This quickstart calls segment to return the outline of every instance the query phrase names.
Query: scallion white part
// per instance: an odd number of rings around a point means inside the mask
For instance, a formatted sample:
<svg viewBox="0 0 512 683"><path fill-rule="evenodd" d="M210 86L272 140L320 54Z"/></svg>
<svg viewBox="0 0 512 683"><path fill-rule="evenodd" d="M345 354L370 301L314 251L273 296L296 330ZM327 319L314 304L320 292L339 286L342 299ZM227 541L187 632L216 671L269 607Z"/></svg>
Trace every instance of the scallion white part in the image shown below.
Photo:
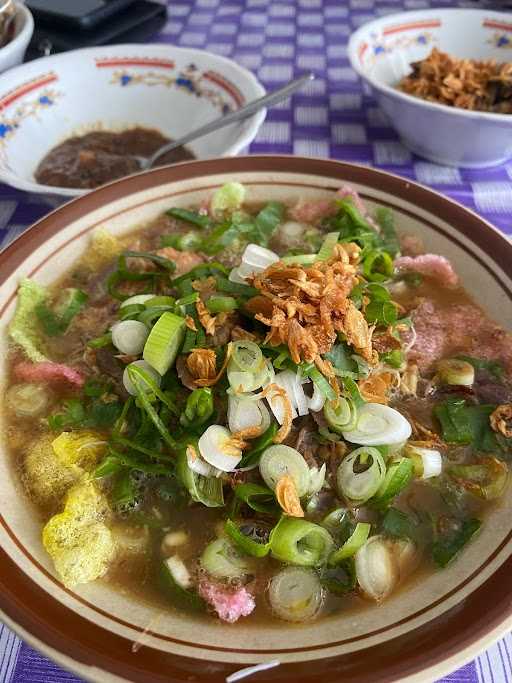
<svg viewBox="0 0 512 683"><path fill-rule="evenodd" d="M442 454L437 450L417 447L413 447L413 452L417 453L421 458L423 469L421 477L423 479L440 476L443 467Z"/></svg>
<svg viewBox="0 0 512 683"><path fill-rule="evenodd" d="M138 294L140 295L135 295L126 299L120 304L120 308L130 305L144 305L146 302L155 297L155 294Z"/></svg>
<svg viewBox="0 0 512 683"><path fill-rule="evenodd" d="M296 405L294 399L294 385L296 381L296 374L290 370L286 370L276 374L274 378L274 383L286 392L291 408L291 417L293 421L297 416ZM283 424L285 416L285 404L279 393L275 392L269 392L267 399L270 407L279 424Z"/></svg>
<svg viewBox="0 0 512 683"><path fill-rule="evenodd" d="M325 482L326 472L326 464L325 463L319 468L315 467L310 468L309 479L309 484L306 496L312 496L321 490Z"/></svg>
<svg viewBox="0 0 512 683"><path fill-rule="evenodd" d="M412 432L411 425L400 412L388 406L375 403L367 403L359 408L356 425L354 429L342 431L344 438L351 443L371 446L376 445L386 445L400 443L407 440Z"/></svg>
<svg viewBox="0 0 512 683"><path fill-rule="evenodd" d="M143 350L150 331L145 324L136 320L126 320L115 323L111 328L112 338L112 343L121 353L129 355L139 355Z"/></svg>
<svg viewBox="0 0 512 683"><path fill-rule="evenodd" d="M264 247L251 243L246 248L242 256L242 264L249 267L255 268L259 271L265 270L271 264L279 261L279 256L274 252Z"/></svg>
<svg viewBox="0 0 512 683"><path fill-rule="evenodd" d="M210 425L199 439L198 444L201 455L207 463L220 470L226 472L233 471L242 458L242 451L233 445L231 432L223 426L217 425Z"/></svg>
<svg viewBox="0 0 512 683"><path fill-rule="evenodd" d="M230 430L234 433L251 428L258 428L259 433L263 433L270 425L270 415L266 406L262 400L253 400L242 396L230 395L228 398L228 425Z"/></svg>
<svg viewBox="0 0 512 683"><path fill-rule="evenodd" d="M317 412L322 410L326 400L325 396L315 383L314 388L311 398L308 398L308 409L313 412Z"/></svg>
<svg viewBox="0 0 512 683"><path fill-rule="evenodd" d="M192 471L205 477L216 476L221 473L219 470L211 465L198 455L194 458L191 453L190 449L187 449L187 463L189 467Z"/></svg>
<svg viewBox="0 0 512 683"><path fill-rule="evenodd" d="M377 449L369 447L361 447L351 452L341 463L337 471L337 486L340 494L351 501L361 504L372 498L376 494L385 478L386 466L381 454Z"/></svg>
<svg viewBox="0 0 512 683"><path fill-rule="evenodd" d="M299 497L304 496L308 491L310 480L310 470L303 456L295 449L285 445L280 444L268 447L261 456L259 466L261 475L268 487L274 491L279 480L286 475L290 476L293 480Z"/></svg>
<svg viewBox="0 0 512 683"><path fill-rule="evenodd" d="M273 611L279 618L292 622L304 622L313 619L320 611L323 601L323 590L316 572L305 568L289 566L273 576L269 585L269 600Z"/></svg>
<svg viewBox="0 0 512 683"><path fill-rule="evenodd" d="M177 585L186 590L190 587L192 583L190 574L182 559L177 554L165 560L163 560Z"/></svg>
<svg viewBox="0 0 512 683"><path fill-rule="evenodd" d="M239 284L246 284L246 279L240 275L238 268L233 268L230 273L228 279L232 282Z"/></svg>
<svg viewBox="0 0 512 683"><path fill-rule="evenodd" d="M126 366L123 375L123 383L126 390L130 395L135 396L137 395L135 387L130 379L128 369L133 366L138 367L149 375L149 377L155 381L159 386L161 382L161 375L151 366L144 360L138 360ZM147 394L151 391L149 387L147 389Z"/></svg>
<svg viewBox="0 0 512 683"><path fill-rule="evenodd" d="M399 577L398 559L393 555L391 544L379 534L369 538L366 542L357 552L355 556L355 565L357 581L365 594L376 601L380 601L389 595L397 584Z"/></svg>
<svg viewBox="0 0 512 683"><path fill-rule="evenodd" d="M304 379L301 374L300 370L297 370L294 381L292 385L293 399L298 415L303 416L307 415L309 411L308 397L306 395L303 387ZM311 380L305 379L307 383Z"/></svg>

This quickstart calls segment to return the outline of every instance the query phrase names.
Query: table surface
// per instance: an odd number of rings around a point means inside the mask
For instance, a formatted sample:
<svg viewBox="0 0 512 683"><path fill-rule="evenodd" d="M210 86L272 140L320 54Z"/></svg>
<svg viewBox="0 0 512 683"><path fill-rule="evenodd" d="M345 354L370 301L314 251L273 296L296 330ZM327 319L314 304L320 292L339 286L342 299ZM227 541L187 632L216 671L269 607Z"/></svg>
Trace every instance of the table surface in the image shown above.
<svg viewBox="0 0 512 683"><path fill-rule="evenodd" d="M204 49L232 58L255 73L268 89L273 89L306 70L313 70L318 77L304 91L270 111L250 149L250 153L280 153L327 157L376 166L428 185L473 209L505 233L512 234L512 163L486 170L472 171L438 166L412 155L399 141L373 100L349 65L346 49L349 34L362 24L377 16L409 9L453 6L450 0L267 0L173 0L169 5L169 21L152 41ZM79 679L60 669L23 643L4 626L0 626L0 683L72 682ZM0 248L5 246L49 209L40 198L0 185ZM510 634L475 660L442 680L462 683L512 683L512 638ZM459 6L482 6L481 2L462 1Z"/></svg>

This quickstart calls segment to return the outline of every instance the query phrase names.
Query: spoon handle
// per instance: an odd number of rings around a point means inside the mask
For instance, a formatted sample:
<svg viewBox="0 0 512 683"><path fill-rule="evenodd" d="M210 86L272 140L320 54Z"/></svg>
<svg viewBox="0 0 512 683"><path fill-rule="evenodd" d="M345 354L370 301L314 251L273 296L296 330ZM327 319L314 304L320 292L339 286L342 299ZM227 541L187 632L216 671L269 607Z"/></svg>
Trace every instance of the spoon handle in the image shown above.
<svg viewBox="0 0 512 683"><path fill-rule="evenodd" d="M185 135L180 138L165 145L155 152L152 156L148 158L145 167L148 168L163 154L205 135L218 130L226 126L244 119L263 108L276 104L286 99L294 92L299 89L306 83L314 79L314 73L308 73L292 81L283 87L251 102L247 105L237 110L227 114Z"/></svg>

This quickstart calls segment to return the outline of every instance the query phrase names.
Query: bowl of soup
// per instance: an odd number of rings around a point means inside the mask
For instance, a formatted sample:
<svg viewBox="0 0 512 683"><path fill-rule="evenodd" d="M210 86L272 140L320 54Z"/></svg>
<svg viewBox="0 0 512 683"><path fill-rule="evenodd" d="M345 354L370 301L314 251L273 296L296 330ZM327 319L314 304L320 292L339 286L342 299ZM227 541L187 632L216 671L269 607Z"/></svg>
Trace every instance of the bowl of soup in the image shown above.
<svg viewBox="0 0 512 683"><path fill-rule="evenodd" d="M0 321L2 352L2 561L0 573L2 619L38 648L86 680L234 680L257 671L261 680L308 680L312 666L327 681L346 681L433 680L457 667L511 627L510 584L512 537L509 464L511 446L510 243L480 217L430 190L383 172L338 162L287 157L250 157L194 162L152 170L102 187L50 214L3 252Z"/></svg>
<svg viewBox="0 0 512 683"><path fill-rule="evenodd" d="M138 157L149 157L161 146L262 96L265 91L252 73L226 58L199 50L163 45L128 45L81 49L32 61L0 76L0 180L16 188L45 195L64 197L78 196L100 185L141 170ZM192 159L236 155L252 141L265 117L264 110L245 120L172 151L157 161L161 165Z"/></svg>

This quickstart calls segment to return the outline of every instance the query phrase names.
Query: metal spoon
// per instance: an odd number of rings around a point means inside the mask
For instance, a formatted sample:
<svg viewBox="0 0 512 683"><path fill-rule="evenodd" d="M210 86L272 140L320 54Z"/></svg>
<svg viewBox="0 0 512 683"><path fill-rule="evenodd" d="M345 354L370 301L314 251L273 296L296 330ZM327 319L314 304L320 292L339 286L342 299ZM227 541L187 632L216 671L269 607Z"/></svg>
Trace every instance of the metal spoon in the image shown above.
<svg viewBox="0 0 512 683"><path fill-rule="evenodd" d="M250 116L263 108L271 106L280 102L286 99L293 93L315 77L313 73L308 73L292 81L285 86L258 99L239 109L213 121L161 147L149 157L144 157L136 156L142 170L150 168L160 156L189 142L231 124L242 120Z"/></svg>

